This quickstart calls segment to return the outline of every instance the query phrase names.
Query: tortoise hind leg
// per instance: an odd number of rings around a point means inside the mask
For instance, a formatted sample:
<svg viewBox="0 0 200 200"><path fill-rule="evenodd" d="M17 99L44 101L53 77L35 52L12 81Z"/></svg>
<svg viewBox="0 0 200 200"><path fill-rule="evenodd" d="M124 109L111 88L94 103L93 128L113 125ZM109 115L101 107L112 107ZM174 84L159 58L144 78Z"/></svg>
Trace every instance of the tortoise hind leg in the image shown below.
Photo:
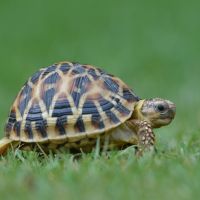
<svg viewBox="0 0 200 200"><path fill-rule="evenodd" d="M13 141L12 140L5 137L1 139L0 142L0 155L4 155L5 154L12 143Z"/></svg>

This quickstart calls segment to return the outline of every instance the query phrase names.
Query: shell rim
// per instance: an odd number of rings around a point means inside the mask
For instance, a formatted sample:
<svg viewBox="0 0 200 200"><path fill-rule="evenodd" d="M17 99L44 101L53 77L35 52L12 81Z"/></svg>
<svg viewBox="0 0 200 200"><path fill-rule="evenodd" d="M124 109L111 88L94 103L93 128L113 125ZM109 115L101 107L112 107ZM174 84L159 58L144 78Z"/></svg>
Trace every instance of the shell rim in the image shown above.
<svg viewBox="0 0 200 200"><path fill-rule="evenodd" d="M14 142L18 142L33 143L42 143L54 141L65 140L67 141L68 139L72 138L76 139L84 137L90 138L90 136L97 134L99 135L105 132L105 133L115 128L116 128L125 122L129 119L130 119L132 115L134 110L134 105L133 108L129 115L121 120L120 122L116 124L112 124L112 125L106 128L106 126L104 129L100 130L96 129L98 130L91 132L88 133L88 132L83 133L75 134L72 136L67 136L67 134L63 135L64 136L60 135L59 134L57 138L48 138L50 137L44 138L40 138L40 140L28 139L26 140L22 139L21 141L20 137L17 137L20 139L16 139L16 137L13 137L12 138L13 134L9 134L11 135L7 138L10 139ZM52 134L47 134L47 136L51 135ZM134 104L136 102L133 102L133 106ZM50 117L49 119L51 119ZM78 141L77 139L76 141Z"/></svg>

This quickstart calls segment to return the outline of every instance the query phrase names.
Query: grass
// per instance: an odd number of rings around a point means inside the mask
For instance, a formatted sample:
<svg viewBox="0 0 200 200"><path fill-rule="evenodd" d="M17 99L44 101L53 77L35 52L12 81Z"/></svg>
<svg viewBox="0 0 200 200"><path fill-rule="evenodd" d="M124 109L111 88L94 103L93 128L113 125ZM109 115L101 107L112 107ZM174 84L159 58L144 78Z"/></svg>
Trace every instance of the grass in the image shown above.
<svg viewBox="0 0 200 200"><path fill-rule="evenodd" d="M17 93L23 84L31 74L40 68L61 60L78 61L82 63L87 63L102 67L107 71L120 77L141 97L148 98L159 96L174 101L177 106L177 115L173 123L161 129L155 130L156 134L158 153L154 155L147 154L142 158L138 160L134 157L134 149L130 148L120 152L110 152L109 156L101 155L94 151L90 154L82 155L80 159L74 159L74 155L66 154L60 154L55 157L51 155L43 159L34 152L10 152L7 156L0 159L0 199L56 199L148 199L198 199L200 195L199 189L200 171L200 105L199 79L200 69L199 45L200 39L199 11L200 3L196 0L188 1L170 0L165 2L157 0L147 1L128 0L124 1L94 1L90 0L80 1L60 0L56 2L45 0L41 1L37 0L30 2L21 0L16 3L5 1L0 1L0 22L1 26L0 37L0 55L1 59L0 78L0 106L1 110L0 125L3 137L3 127L10 107Z"/></svg>
<svg viewBox="0 0 200 200"><path fill-rule="evenodd" d="M13 152L3 159L0 164L1 170L1 176L0 193L2 198L11 199L14 195L19 199L53 199L57 198L62 199L148 199L195 199L199 193L199 153L197 149L193 147L192 141L188 141L187 144L182 144L175 148L168 149L155 155L147 154L139 160L135 159L133 148L129 148L124 151L118 152L112 152L105 156L97 156L93 153L85 155L79 160L74 159L73 155L60 154L55 157L51 156L45 159L39 157L35 152L29 153L19 152L14 156Z"/></svg>

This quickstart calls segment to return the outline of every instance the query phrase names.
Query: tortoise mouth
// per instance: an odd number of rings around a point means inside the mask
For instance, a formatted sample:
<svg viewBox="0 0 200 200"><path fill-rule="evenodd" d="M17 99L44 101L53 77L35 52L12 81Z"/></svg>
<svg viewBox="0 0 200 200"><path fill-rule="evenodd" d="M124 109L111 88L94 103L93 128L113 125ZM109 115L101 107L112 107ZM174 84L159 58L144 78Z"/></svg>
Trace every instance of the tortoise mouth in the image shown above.
<svg viewBox="0 0 200 200"><path fill-rule="evenodd" d="M169 112L169 117L171 120L174 119L176 112L176 108L175 104L171 104L173 105L170 105Z"/></svg>

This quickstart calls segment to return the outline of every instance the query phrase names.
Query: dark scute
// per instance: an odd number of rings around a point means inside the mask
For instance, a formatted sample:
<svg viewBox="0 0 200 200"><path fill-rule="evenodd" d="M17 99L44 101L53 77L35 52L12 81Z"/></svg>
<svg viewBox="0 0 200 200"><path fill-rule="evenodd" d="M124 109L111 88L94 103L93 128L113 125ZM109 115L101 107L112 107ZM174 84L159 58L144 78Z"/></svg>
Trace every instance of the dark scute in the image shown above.
<svg viewBox="0 0 200 200"><path fill-rule="evenodd" d="M82 77L77 77L74 82L75 89L76 88L78 88L79 89L81 94L85 93L87 89L88 84L92 83L91 82L88 77L89 76L84 76Z"/></svg>
<svg viewBox="0 0 200 200"><path fill-rule="evenodd" d="M47 138L47 121L45 120L40 120L42 121L37 121L35 124L35 125L37 132L39 132L43 138Z"/></svg>
<svg viewBox="0 0 200 200"><path fill-rule="evenodd" d="M30 121L26 121L26 122L25 126L24 131L27 135L29 139L33 139L33 135L32 126Z"/></svg>
<svg viewBox="0 0 200 200"><path fill-rule="evenodd" d="M20 135L21 126L21 122L19 121L15 123L13 129L17 136L19 137Z"/></svg>
<svg viewBox="0 0 200 200"><path fill-rule="evenodd" d="M32 90L32 88L27 84L29 83L26 83L23 88L20 95L23 96L31 92Z"/></svg>
<svg viewBox="0 0 200 200"><path fill-rule="evenodd" d="M133 94L131 90L124 88L123 91L123 98L127 100L129 102L139 101L141 99L139 97Z"/></svg>
<svg viewBox="0 0 200 200"><path fill-rule="evenodd" d="M9 136L9 134L12 130L13 126L13 124L8 122L7 124L6 122L5 129L6 135Z"/></svg>
<svg viewBox="0 0 200 200"><path fill-rule="evenodd" d="M71 95L74 101L76 107L78 108L80 100L82 94L85 93L87 85L89 82L89 80L87 76L83 76L85 77L78 77L75 79L73 84L74 86L73 90L72 89ZM73 91L74 90L76 90L74 89L81 91L79 92Z"/></svg>
<svg viewBox="0 0 200 200"><path fill-rule="evenodd" d="M42 76L42 78L43 78L50 73L54 71L55 71L56 67L56 65L52 65L52 66L47 67L44 72Z"/></svg>
<svg viewBox="0 0 200 200"><path fill-rule="evenodd" d="M30 115L31 114L34 114L41 113L41 109L39 104L37 103L39 102L34 102L29 110Z"/></svg>
<svg viewBox="0 0 200 200"><path fill-rule="evenodd" d="M98 113L98 110L96 106L92 101L88 100L86 100L84 104L82 109L82 113L83 115L86 114Z"/></svg>
<svg viewBox="0 0 200 200"><path fill-rule="evenodd" d="M105 71L99 68L96 68L99 72L101 75L105 75L107 73Z"/></svg>
<svg viewBox="0 0 200 200"><path fill-rule="evenodd" d="M120 103L118 103L115 107L118 111L124 115L129 115L130 114L130 110L129 110L124 106Z"/></svg>
<svg viewBox="0 0 200 200"><path fill-rule="evenodd" d="M45 104L48 111L49 111L49 109L51 105L53 98L56 92L54 88L52 88L44 92L44 95L43 93L42 98Z"/></svg>
<svg viewBox="0 0 200 200"><path fill-rule="evenodd" d="M120 122L120 121L115 114L111 111L106 111L106 113L107 117L111 120L110 121L116 124Z"/></svg>
<svg viewBox="0 0 200 200"><path fill-rule="evenodd" d="M39 80L40 76L41 75L43 71L41 70L39 71L34 74L32 75L34 76L32 76L30 81L34 84Z"/></svg>
<svg viewBox="0 0 200 200"><path fill-rule="evenodd" d="M37 114L28 114L26 120L31 121L31 122L43 120L43 118L41 114L39 113Z"/></svg>
<svg viewBox="0 0 200 200"><path fill-rule="evenodd" d="M23 116L25 110L27 105L27 101L26 98L20 102L18 106L18 108L20 112L21 116Z"/></svg>
<svg viewBox="0 0 200 200"><path fill-rule="evenodd" d="M79 85L81 95L82 94L84 94L87 90L88 87L91 83L90 78L89 80L88 76L84 76L84 78L83 76Z"/></svg>
<svg viewBox="0 0 200 200"><path fill-rule="evenodd" d="M74 66L74 67L72 71L72 74L81 74L85 72L85 68L83 67L81 66L83 65L77 64L75 65Z"/></svg>
<svg viewBox="0 0 200 200"><path fill-rule="evenodd" d="M60 70L65 74L70 70L71 66L67 63L63 63L60 67Z"/></svg>
<svg viewBox="0 0 200 200"><path fill-rule="evenodd" d="M76 88L80 88L82 85L82 81L83 77L77 77L74 81L74 87Z"/></svg>
<svg viewBox="0 0 200 200"><path fill-rule="evenodd" d="M105 126L100 115L97 113L98 114L94 114L93 113L92 118L91 120L94 127L100 129L104 129L105 127Z"/></svg>
<svg viewBox="0 0 200 200"><path fill-rule="evenodd" d="M112 74L108 73L106 74L111 77L116 77Z"/></svg>
<svg viewBox="0 0 200 200"><path fill-rule="evenodd" d="M99 79L99 76L97 75L95 70L91 68L91 69L88 70L88 74L90 74L93 78L95 80Z"/></svg>
<svg viewBox="0 0 200 200"><path fill-rule="evenodd" d="M107 111L113 108L114 106L115 105L111 102L107 100L102 98L102 99L99 100L99 102L101 106L103 111Z"/></svg>
<svg viewBox="0 0 200 200"><path fill-rule="evenodd" d="M72 97L74 101L75 106L78 108L81 96L82 95L78 92L73 91L71 94Z"/></svg>
<svg viewBox="0 0 200 200"><path fill-rule="evenodd" d="M119 86L115 81L108 77L104 77L104 84L106 88L114 93L118 93L119 90Z"/></svg>
<svg viewBox="0 0 200 200"><path fill-rule="evenodd" d="M41 108L40 108L39 104L33 104L28 113L26 120L31 121L41 121L43 120Z"/></svg>
<svg viewBox="0 0 200 200"><path fill-rule="evenodd" d="M61 116L63 117L58 117L56 123L56 130L57 128L60 134L61 135L65 135L66 133L66 128L65 127L67 123L67 117Z"/></svg>
<svg viewBox="0 0 200 200"><path fill-rule="evenodd" d="M47 84L53 84L57 82L59 79L60 81L60 77L61 78L57 72L56 72L52 74L47 78L45 79L44 83Z"/></svg>
<svg viewBox="0 0 200 200"><path fill-rule="evenodd" d="M60 117L74 114L72 112L72 111L69 101L66 99L62 99L64 100L57 100L56 104L55 104L53 112L52 117Z"/></svg>
<svg viewBox="0 0 200 200"><path fill-rule="evenodd" d="M31 88L27 83L22 90L20 95L20 99L24 99L20 101L18 107L18 108L20 112L21 116L23 116L25 110L28 104L30 99L31 99L32 88Z"/></svg>
<svg viewBox="0 0 200 200"><path fill-rule="evenodd" d="M9 123L15 123L16 121L16 115L15 111L11 110L8 120Z"/></svg>
<svg viewBox="0 0 200 200"><path fill-rule="evenodd" d="M82 119L82 117L79 117L76 122L74 126L75 128L76 129L80 132L85 132L85 127L84 123Z"/></svg>

